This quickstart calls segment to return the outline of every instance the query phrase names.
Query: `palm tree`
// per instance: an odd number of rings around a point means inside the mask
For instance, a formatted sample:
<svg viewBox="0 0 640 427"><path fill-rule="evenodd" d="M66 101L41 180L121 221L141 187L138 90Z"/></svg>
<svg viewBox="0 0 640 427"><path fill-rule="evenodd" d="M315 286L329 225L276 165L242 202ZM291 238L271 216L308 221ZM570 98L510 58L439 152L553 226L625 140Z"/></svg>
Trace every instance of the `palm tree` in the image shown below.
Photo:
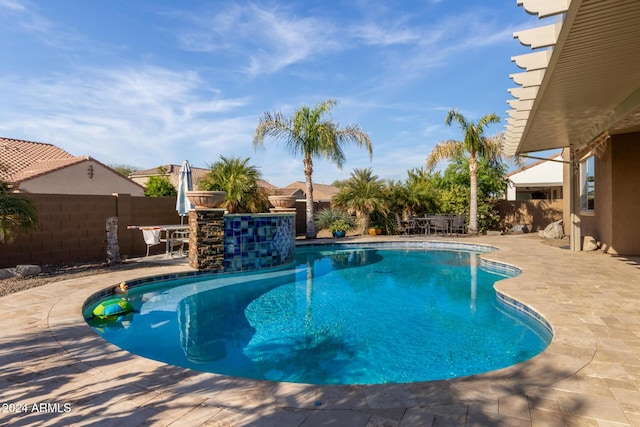
<svg viewBox="0 0 640 427"><path fill-rule="evenodd" d="M369 227L369 219L372 212L377 211L384 216L388 213L387 200L384 193L384 182L379 179L377 175L374 175L370 168L364 169L354 169L349 178L334 197L332 201L332 205L352 210L356 212L356 216L362 226L362 235L366 234Z"/></svg>
<svg viewBox="0 0 640 427"><path fill-rule="evenodd" d="M314 157L322 157L332 161L340 170L345 160L345 156L342 147L342 143L353 142L359 147L366 146L371 158L372 148L369 136L356 125L350 125L341 129L331 120L323 120L323 116L329 113L331 109L337 102L332 99L318 103L312 110L307 106L300 107L291 117L286 117L279 112L273 113L265 113L259 120L253 140L254 147L263 147L265 137L269 136L284 143L291 153L302 156L306 186L306 239L312 239L316 237L316 232L314 221L313 185L312 180Z"/></svg>
<svg viewBox="0 0 640 427"><path fill-rule="evenodd" d="M15 240L17 232L24 232L35 229L38 224L38 212L36 207L32 201L26 198L13 194L8 183L4 181L0 181L0 243L10 244Z"/></svg>
<svg viewBox="0 0 640 427"><path fill-rule="evenodd" d="M242 159L238 158L227 158L221 155L220 160L211 165L208 174L199 182L199 189L206 190L226 191L225 200L221 205L231 213L244 212L260 212L265 211L268 203L265 191L258 185L261 175L257 168L248 164L249 158Z"/></svg>
<svg viewBox="0 0 640 427"><path fill-rule="evenodd" d="M407 196L405 202L406 206L412 214L417 212L425 214L429 212L434 212L438 211L438 198L437 191L433 186L431 174L423 168L414 168L407 171L408 175L405 184L407 191Z"/></svg>
<svg viewBox="0 0 640 427"><path fill-rule="evenodd" d="M452 109L448 112L445 122L449 126L454 120L458 122L463 132L463 141L449 140L437 144L427 158L426 166L430 171L440 161L446 159L457 159L467 152L469 156L470 188L469 233L476 234L478 230L478 194L477 175L478 159L483 158L491 161L502 156L502 145L500 137L488 138L484 136L485 128L492 123L499 123L501 119L494 113L487 114L475 123L468 120L456 110Z"/></svg>

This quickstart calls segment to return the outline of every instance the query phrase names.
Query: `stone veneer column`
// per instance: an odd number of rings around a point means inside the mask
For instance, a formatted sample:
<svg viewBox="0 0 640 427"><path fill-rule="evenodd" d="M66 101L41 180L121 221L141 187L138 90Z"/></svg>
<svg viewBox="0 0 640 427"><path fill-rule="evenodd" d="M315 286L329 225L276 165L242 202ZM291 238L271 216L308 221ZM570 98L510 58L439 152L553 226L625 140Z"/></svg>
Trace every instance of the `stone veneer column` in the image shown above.
<svg viewBox="0 0 640 427"><path fill-rule="evenodd" d="M224 209L196 209L189 212L189 265L193 268L200 270L205 270L221 272L224 270Z"/></svg>

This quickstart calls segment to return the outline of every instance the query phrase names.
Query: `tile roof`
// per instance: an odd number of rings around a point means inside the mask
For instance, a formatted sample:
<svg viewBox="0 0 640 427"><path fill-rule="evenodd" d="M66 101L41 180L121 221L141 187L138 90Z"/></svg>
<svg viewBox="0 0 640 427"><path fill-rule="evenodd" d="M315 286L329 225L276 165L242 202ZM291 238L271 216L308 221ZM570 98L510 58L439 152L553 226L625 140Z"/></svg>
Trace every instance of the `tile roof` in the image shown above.
<svg viewBox="0 0 640 427"><path fill-rule="evenodd" d="M169 178L170 182L175 186L177 186L181 165L172 164L162 165L153 168L131 172L128 177L131 179L136 178L141 178L160 175L159 174L157 169L162 168L166 170L166 174ZM209 169L195 167L191 166L192 176L194 185L198 183L201 179L205 177L209 170Z"/></svg>
<svg viewBox="0 0 640 427"><path fill-rule="evenodd" d="M31 164L22 170L14 174L11 178L11 183L17 183L70 166L76 164L86 161L91 159L87 156L81 157L74 157L59 159L50 159L37 161Z"/></svg>
<svg viewBox="0 0 640 427"><path fill-rule="evenodd" d="M133 171L128 177L137 177L154 176L158 175L158 169L162 168L166 170L167 174L171 175L172 174L176 174L179 172L181 165L172 164L162 165L156 167L143 170ZM192 166L192 172L195 170L206 170L201 168L196 168Z"/></svg>
<svg viewBox="0 0 640 427"><path fill-rule="evenodd" d="M338 188L332 185L322 184L317 183L313 182L313 192L314 200L319 201L329 201L339 192ZM291 189L292 191L296 189L302 190L303 194L306 190L306 183L301 181L297 181L288 185L285 189Z"/></svg>
<svg viewBox="0 0 640 427"><path fill-rule="evenodd" d="M89 159L86 157L76 157L61 149L51 144L20 140L8 138L0 137L0 162L3 166L0 170L0 179L13 183L18 182Z"/></svg>
<svg viewBox="0 0 640 427"><path fill-rule="evenodd" d="M152 176L159 176L158 169L162 168L166 170L165 176L167 176L172 185L177 188L179 180L179 172L182 165L171 164L167 164L144 170L135 171L128 175L129 179L135 180L137 178L148 178ZM209 169L195 167L191 166L194 189L196 189L198 183L205 177L209 170Z"/></svg>

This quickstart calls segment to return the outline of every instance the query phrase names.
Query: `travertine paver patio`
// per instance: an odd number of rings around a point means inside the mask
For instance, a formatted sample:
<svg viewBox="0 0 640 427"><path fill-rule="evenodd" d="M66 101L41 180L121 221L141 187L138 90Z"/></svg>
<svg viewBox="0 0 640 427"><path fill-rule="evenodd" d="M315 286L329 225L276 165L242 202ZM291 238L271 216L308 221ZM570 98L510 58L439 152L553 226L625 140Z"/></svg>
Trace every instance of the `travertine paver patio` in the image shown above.
<svg viewBox="0 0 640 427"><path fill-rule="evenodd" d="M0 298L0 423L13 425L68 425L131 426L140 425L211 426L234 425L283 426L437 426L441 425L576 426L640 426L640 267L636 261L598 253L575 253L543 244L533 236L494 236L463 239L467 242L489 243L502 249L483 256L516 265L525 271L519 277L499 282L498 289L540 311L555 328L556 338L545 352L524 364L472 377L423 383L364 386L319 386L247 380L191 371L166 365L129 354L103 341L84 323L79 309L91 293L132 278L190 269L185 265L162 265L64 281Z"/></svg>

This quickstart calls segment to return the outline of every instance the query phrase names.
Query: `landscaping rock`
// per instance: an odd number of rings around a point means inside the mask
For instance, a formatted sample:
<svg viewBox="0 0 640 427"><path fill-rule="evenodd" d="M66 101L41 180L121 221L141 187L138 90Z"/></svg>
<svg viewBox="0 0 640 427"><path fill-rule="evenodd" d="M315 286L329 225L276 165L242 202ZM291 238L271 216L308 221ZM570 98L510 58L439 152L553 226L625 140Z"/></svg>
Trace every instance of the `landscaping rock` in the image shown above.
<svg viewBox="0 0 640 427"><path fill-rule="evenodd" d="M10 269L6 268L8 269L0 269L0 280L5 279L12 277L16 276L15 275L13 271L15 269Z"/></svg>
<svg viewBox="0 0 640 427"><path fill-rule="evenodd" d="M15 269L15 275L19 277L25 277L37 275L41 273L41 267L37 265L32 265L24 264L22 265L17 265Z"/></svg>
<svg viewBox="0 0 640 427"><path fill-rule="evenodd" d="M583 245L582 250L585 251L594 251L599 249L599 245L595 238L592 236L584 236L583 241Z"/></svg>
<svg viewBox="0 0 640 427"><path fill-rule="evenodd" d="M516 234L529 233L529 229L528 229L527 225L519 224L515 224L517 225L513 225L510 232Z"/></svg>
<svg viewBox="0 0 640 427"><path fill-rule="evenodd" d="M538 232L540 237L547 239L562 239L564 236L564 232L562 222L563 224L563 220L559 220L548 225L545 229Z"/></svg>

